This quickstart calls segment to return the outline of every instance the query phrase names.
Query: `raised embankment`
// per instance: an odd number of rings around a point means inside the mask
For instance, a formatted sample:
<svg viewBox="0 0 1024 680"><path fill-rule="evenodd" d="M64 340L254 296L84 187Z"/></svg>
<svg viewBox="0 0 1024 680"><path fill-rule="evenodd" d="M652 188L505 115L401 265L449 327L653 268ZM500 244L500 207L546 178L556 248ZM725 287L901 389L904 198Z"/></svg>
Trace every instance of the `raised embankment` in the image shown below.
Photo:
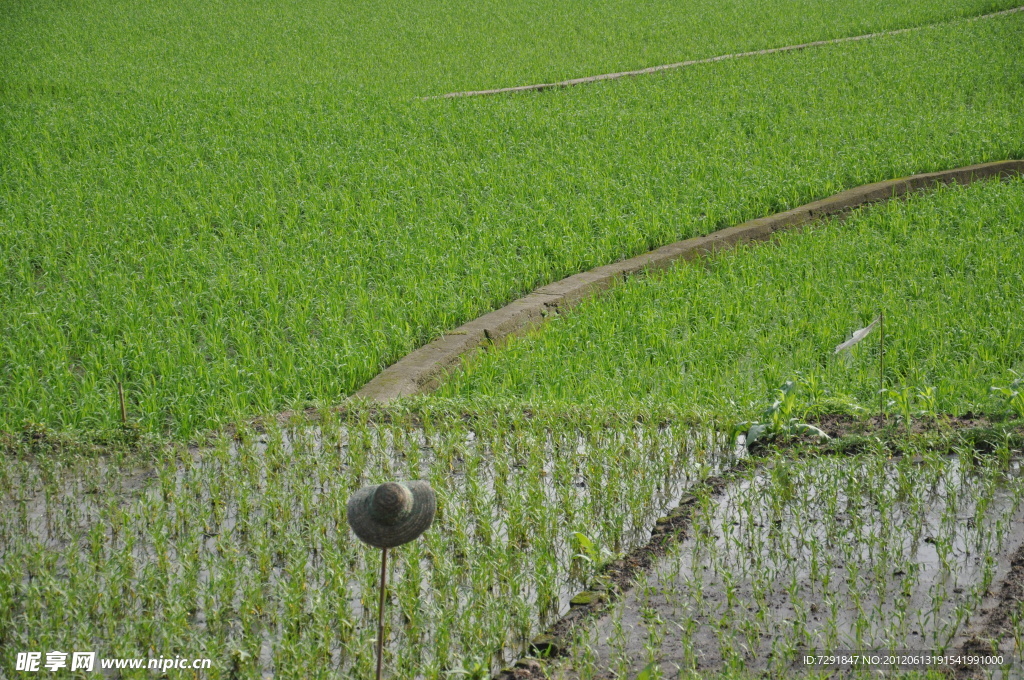
<svg viewBox="0 0 1024 680"><path fill-rule="evenodd" d="M505 306L469 322L409 354L376 376L352 396L375 401L383 401L428 391L436 387L444 372L456 367L463 358L512 334L520 333L541 322L547 317L602 291L631 276L666 267L678 260L688 260L748 242L768 240L775 232L796 228L825 217L837 215L867 204L899 197L910 192L948 183L968 184L981 179L1024 175L1024 160L1007 160L912 176L864 185L767 217L759 218L700 237L672 243L642 255L574 275L544 286Z"/></svg>
<svg viewBox="0 0 1024 680"><path fill-rule="evenodd" d="M540 91L563 88L592 83L650 74L692 66L742 58L788 52L843 43L867 40L881 37L897 35L948 24L954 21L977 21L1024 11L1024 6L1021 6L988 14L925 25L832 39L738 53L734 53L626 71L602 74L548 83L544 83L480 90L451 92L446 94L423 97L424 100L456 98Z"/></svg>

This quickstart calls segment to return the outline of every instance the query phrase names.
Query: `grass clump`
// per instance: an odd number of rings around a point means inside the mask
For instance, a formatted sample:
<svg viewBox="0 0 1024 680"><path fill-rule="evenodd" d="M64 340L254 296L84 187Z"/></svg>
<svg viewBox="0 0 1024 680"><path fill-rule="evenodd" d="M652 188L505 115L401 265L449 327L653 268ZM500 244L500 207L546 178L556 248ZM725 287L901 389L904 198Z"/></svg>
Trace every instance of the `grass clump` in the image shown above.
<svg viewBox="0 0 1024 680"><path fill-rule="evenodd" d="M24 422L20 429L13 433L0 433L0 456L33 460L49 459L53 462L70 462L79 458L112 457L125 462L150 462L159 456L167 442L158 436L143 431L136 423L126 423L116 427L93 431L70 432L53 430L44 423Z"/></svg>

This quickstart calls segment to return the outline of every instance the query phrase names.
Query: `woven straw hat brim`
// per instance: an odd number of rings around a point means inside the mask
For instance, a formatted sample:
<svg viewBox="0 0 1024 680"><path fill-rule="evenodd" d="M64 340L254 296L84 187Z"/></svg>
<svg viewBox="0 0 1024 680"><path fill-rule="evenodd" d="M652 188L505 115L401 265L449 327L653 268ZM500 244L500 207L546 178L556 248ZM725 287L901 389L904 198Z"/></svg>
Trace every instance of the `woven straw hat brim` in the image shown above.
<svg viewBox="0 0 1024 680"><path fill-rule="evenodd" d="M434 492L427 482L423 481L400 482L410 490L412 497L412 509L402 521L392 525L381 524L373 519L370 513L370 501L377 486L365 487L358 490L350 497L347 506L347 520L354 532L363 542L378 548L390 548L400 546L413 540L423 533L432 523L436 510L436 498Z"/></svg>

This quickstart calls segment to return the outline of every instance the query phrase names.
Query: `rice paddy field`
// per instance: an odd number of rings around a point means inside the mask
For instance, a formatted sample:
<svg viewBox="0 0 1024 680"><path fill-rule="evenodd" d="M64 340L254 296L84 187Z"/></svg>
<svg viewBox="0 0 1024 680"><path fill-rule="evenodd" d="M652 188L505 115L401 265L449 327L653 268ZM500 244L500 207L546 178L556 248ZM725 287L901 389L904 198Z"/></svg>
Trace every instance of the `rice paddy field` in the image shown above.
<svg viewBox="0 0 1024 680"><path fill-rule="evenodd" d="M1024 185L1020 178L946 187L858 210L799 232L777 235L770 244L750 246L708 258L696 266L676 266L663 274L637 278L493 352L481 355L442 387L442 394L519 399L527 403L620 404L674 404L682 410L741 420L756 417L781 385L791 379L803 393L804 410L878 410L880 333L837 355L835 347L881 314L884 322L884 408L909 418L916 414L1006 413L1024 418L1024 405L999 390L1024 376Z"/></svg>
<svg viewBox="0 0 1024 680"><path fill-rule="evenodd" d="M439 518L423 540L392 552L390 677L445 677L447 671L498 667L515 659L543 623L553 622L595 570L575 555L582 534L599 560L632 545L689 483L720 470L733 456L727 445L695 429L668 429L620 414L609 421L597 414L530 415L493 412L466 421L458 411L437 409L393 414L386 428L368 422L368 412L356 412L243 436L199 457L167 456L150 471L124 481L122 463L37 466L26 460L3 459L4 497L0 522L3 664L17 648L89 648L99 642L106 656L137 657L154 648L166 656L204 653L218 661L213 677L369 677L372 672L380 552L365 550L349 530L343 514L348 495L358 487L391 479L428 479L439 495Z"/></svg>
<svg viewBox="0 0 1024 680"><path fill-rule="evenodd" d="M786 208L865 182L1023 155L1021 13L977 21L954 21L914 32L795 53L738 60L534 96L421 101L415 97L457 87L512 83L498 73L466 82L411 72L409 85L390 82L406 71L367 60L335 77L361 41L379 41L392 53L417 54L402 39L375 33L346 12L333 38L309 39L308 63L296 55L298 26L316 22L315 36L333 25L315 12L269 12L266 22L252 23L243 5L177 7L16 4L4 24L0 228L0 427L13 431L29 421L67 430L115 428L120 419L117 383L123 384L130 418L149 431L182 438L244 418L304 404L335 404L413 348L542 284L664 244ZM679 47L678 58L896 26L888 8L851 3L846 28L799 33L751 18L728 43L726 4L702 13L700 35L715 35L713 48ZM906 4L903 26L1005 6ZM545 79L556 74L524 53L516 77ZM622 51L629 51L624 27L607 19L602 25ZM805 4L779 5L773 16L803 16ZM508 19L506 35L529 33ZM580 74L563 63L556 75ZM434 48L449 54L441 33Z"/></svg>
<svg viewBox="0 0 1024 680"><path fill-rule="evenodd" d="M966 456L936 456L925 451L923 456L892 458L870 454L851 458L768 458L759 469L746 472L717 499L700 498L687 539L674 545L596 627L581 639L568 677L638 677L645 668L661 670L660 677L702 677L716 671L724 675L747 675L851 674L854 665L804 659L835 654L837 650L958 650L979 625L970 621L982 605L997 606L987 594L995 580L1009 572L1021 554L1022 522L1017 462L1007 468L991 459L977 466ZM990 677L1018 677L1015 670L981 663ZM1013 644L1019 648L1021 609L1011 610ZM864 676L879 677L878 668Z"/></svg>
<svg viewBox="0 0 1024 680"><path fill-rule="evenodd" d="M892 439L846 437L844 446L807 446L810 455L756 453L701 423L688 423L670 411L467 411L466 404L436 400L404 409L327 411L277 427L244 431L201 453L170 450L141 468L131 456L61 460L41 456L26 443L0 460L0 603L1 664L10 670L17 650L90 649L107 658L207 656L215 661L208 677L372 677L379 553L359 544L345 523L345 502L355 488L396 478L428 479L438 493L438 518L422 539L391 552L385 666L390 677L489 677L535 646L538 634L583 601L602 602L624 586L615 576L665 523L664 513L680 503L694 511L647 576L643 570L611 616L577 632L551 677L633 677L641 665L660 662L660 677L739 677L763 669L799 676L801 653L914 644L937 653L956 653L964 639L992 638L987 654L1001 654L997 670L1020 662L1023 618L1019 600L994 598L1019 570L1024 489L1019 472L1022 429L965 436L952 430ZM632 621L640 595L658 600L641 627ZM982 603L1005 615L999 627L988 631Z"/></svg>
<svg viewBox="0 0 1024 680"><path fill-rule="evenodd" d="M1024 178L934 188L626 281L506 343L470 357L433 392L380 405L347 397L411 350L550 281L870 182L1024 155L1024 15L1013 2L824 0L531 3L114 2L8 2L0 15L0 680L20 677L19 653L91 649L101 658L210 658L212 667L167 678L371 678L374 672L380 552L360 543L348 526L346 502L358 488L395 479L427 479L438 494L437 519L420 539L389 552L383 666L388 679L877 678L882 667L806 660L841 650L949 655L955 662L889 665L885 678L1024 678ZM447 92L539 83L883 31L897 34L697 65L647 76L519 95L444 99ZM153 677L152 671L123 669L112 677Z"/></svg>

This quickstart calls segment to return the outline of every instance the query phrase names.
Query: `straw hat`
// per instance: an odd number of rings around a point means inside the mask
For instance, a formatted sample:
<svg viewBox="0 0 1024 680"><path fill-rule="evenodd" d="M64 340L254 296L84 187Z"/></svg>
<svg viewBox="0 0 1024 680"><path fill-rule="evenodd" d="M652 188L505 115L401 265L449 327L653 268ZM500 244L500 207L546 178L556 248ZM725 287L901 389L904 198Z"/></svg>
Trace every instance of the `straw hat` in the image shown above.
<svg viewBox="0 0 1024 680"><path fill-rule="evenodd" d="M436 497L430 485L424 481L391 482L359 489L350 498L347 505L347 520L354 532L363 542L378 548L389 548L399 546L415 539L432 524L436 508Z"/></svg>

